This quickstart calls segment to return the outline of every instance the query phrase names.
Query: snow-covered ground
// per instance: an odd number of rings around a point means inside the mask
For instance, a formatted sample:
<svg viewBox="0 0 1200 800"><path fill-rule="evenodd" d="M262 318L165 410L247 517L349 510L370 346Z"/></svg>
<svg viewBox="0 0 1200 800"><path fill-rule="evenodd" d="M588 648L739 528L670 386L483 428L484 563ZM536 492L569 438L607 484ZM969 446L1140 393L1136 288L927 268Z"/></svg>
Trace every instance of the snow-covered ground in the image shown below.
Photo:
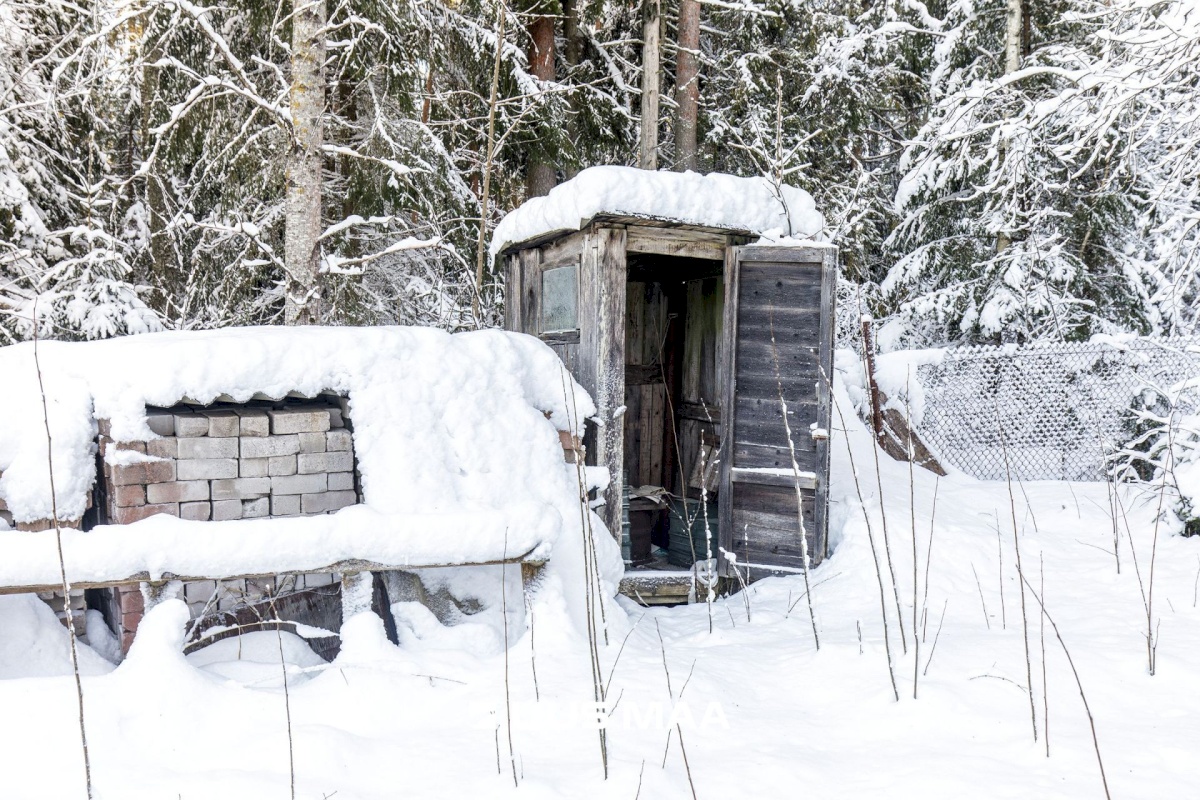
<svg viewBox="0 0 1200 800"><path fill-rule="evenodd" d="M765 580L712 606L698 605L649 611L624 601L609 608L600 672L609 681L608 778L604 777L597 728L585 721L594 692L586 637L573 624L555 584L534 596L531 631L513 566L502 596L500 568L475 568L443 579L457 595L473 593L486 608L445 628L422 605L396 604L402 646L388 645L377 617L362 614L347 623L342 656L330 666L316 663L298 639L285 639L297 797L350 799L491 797L684 798L699 797L1103 798L1104 794L1087 714L1066 656L1030 591L1025 594L1034 700L1031 712L1013 531L1014 512L1023 571L1058 625L1086 694L1112 798L1195 797L1200 777L1194 746L1200 726L1200 539L1183 539L1161 525L1154 550L1156 495L1122 487L1117 572L1109 490L1105 484L1034 483L1015 487L917 471L910 515L908 467L881 455L883 500L908 652L901 649L895 598L887 571L871 441L853 421L850 439L881 559L899 702L894 697L885 654L879 583L842 433L834 440L833 529L837 551L811 576L821 649L815 648L800 577ZM269 662L280 650L272 634L230 642L184 657L179 648L185 607L170 601L149 614L129 659L111 670L89 655L83 684L96 797L119 798L290 797L286 698ZM11 597L0 603L0 709L0 798L83 798L73 680L46 642L67 643L49 615ZM1148 675L1145 637L1151 573L1158 674ZM919 662L913 640L913 518L917 541ZM505 674L509 677L514 784L506 709ZM509 649L503 649L502 603L509 609ZM584 593L583 573L566 591Z"/></svg>

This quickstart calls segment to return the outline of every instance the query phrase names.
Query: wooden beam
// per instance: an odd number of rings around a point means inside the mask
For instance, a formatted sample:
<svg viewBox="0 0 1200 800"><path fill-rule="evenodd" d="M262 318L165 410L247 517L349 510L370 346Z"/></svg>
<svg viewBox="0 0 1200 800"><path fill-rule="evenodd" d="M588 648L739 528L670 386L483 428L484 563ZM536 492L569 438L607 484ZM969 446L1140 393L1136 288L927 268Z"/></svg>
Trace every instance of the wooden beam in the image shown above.
<svg viewBox="0 0 1200 800"><path fill-rule="evenodd" d="M545 560L530 558L535 551L531 550L523 554L506 559L459 563L440 563L389 565L357 559L347 559L316 568L297 570L282 570L274 572L241 573L226 575L205 574L199 575L187 575L164 573L153 577L147 572L95 581L71 581L71 589L111 588L121 586L138 586L143 583L159 585L172 581L232 580L266 578L281 574L296 575L300 574L349 573L384 571L406 571L457 566L484 566L517 563L541 566ZM62 591L61 583L43 585L12 585L0 586L0 595Z"/></svg>
<svg viewBox="0 0 1200 800"><path fill-rule="evenodd" d="M627 252L656 254L670 256L697 258L718 261L723 259L726 246L726 234L677 228L640 226L629 226L627 237Z"/></svg>

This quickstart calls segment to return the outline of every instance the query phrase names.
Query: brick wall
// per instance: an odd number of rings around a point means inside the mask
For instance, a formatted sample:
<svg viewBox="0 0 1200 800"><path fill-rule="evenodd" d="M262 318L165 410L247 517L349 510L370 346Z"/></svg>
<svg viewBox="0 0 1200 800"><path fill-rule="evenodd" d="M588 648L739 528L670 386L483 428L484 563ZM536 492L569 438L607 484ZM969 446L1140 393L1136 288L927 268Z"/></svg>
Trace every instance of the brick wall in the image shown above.
<svg viewBox="0 0 1200 800"><path fill-rule="evenodd" d="M146 442L115 442L106 420L100 422L99 446L103 467L103 521L123 525L161 513L198 521L280 517L329 513L360 501L351 433L342 408L318 403L268 407L236 406L195 409L147 410L150 428L160 437ZM193 617L223 617L241 609L259 607L271 596L339 584L340 576L331 573L277 578L185 582L181 597L189 606ZM140 590L128 587L113 590L111 620L127 651L143 612ZM135 452L153 459L129 462L129 457L106 458L111 450Z"/></svg>
<svg viewBox="0 0 1200 800"><path fill-rule="evenodd" d="M162 513L192 520L220 520L325 513L358 503L351 432L345 427L340 409L317 406L293 406L280 409L234 408L198 411L148 413L151 429L161 437L147 442L118 443L110 438L106 421L101 421L100 451L106 456L110 448L135 451L155 459L114 464L104 459L107 521L122 525Z"/></svg>

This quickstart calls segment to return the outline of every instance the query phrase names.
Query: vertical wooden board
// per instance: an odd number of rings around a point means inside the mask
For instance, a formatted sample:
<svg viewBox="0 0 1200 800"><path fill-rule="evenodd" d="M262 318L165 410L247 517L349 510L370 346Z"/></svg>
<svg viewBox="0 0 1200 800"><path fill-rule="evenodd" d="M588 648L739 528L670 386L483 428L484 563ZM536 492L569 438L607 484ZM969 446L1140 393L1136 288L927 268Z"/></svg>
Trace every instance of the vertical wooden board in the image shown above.
<svg viewBox="0 0 1200 800"><path fill-rule="evenodd" d="M717 372L717 365L721 359L722 339L722 322L724 291L724 281L714 278L705 280L706 287L704 295L704 318L706 322L706 329L703 344L704 349L700 387L702 400L709 403L719 403L720 389Z"/></svg>
<svg viewBox="0 0 1200 800"><path fill-rule="evenodd" d="M665 474L664 469L665 447L672 446L664 440L665 423L665 402L666 388L664 384L652 384L647 387L650 412L646 434L646 446L644 452L648 457L646 472L647 483L670 488L671 476Z"/></svg>
<svg viewBox="0 0 1200 800"><path fill-rule="evenodd" d="M624 469L628 477L630 484L636 486L641 482L642 467L640 434L642 423L642 396L644 387L639 385L626 386L625 392L626 402L626 411L624 415Z"/></svg>
<svg viewBox="0 0 1200 800"><path fill-rule="evenodd" d="M520 251L520 265L522 293L520 304L521 320L519 329L528 334L535 335L540 334L540 295L541 289L539 251L535 248Z"/></svg>
<svg viewBox="0 0 1200 800"><path fill-rule="evenodd" d="M820 358L822 377L818 385L818 415L817 426L830 433L832 429L831 386L833 371L833 357L835 328L837 268L837 251L829 247L822 262L822 290L821 313ZM830 461L830 440L827 435L824 439L817 439L818 486L816 494L815 519L818 538L817 546L822 559L829 555L828 520Z"/></svg>
<svg viewBox="0 0 1200 800"><path fill-rule="evenodd" d="M507 331L522 332L521 324L522 316L521 312L523 292L523 283L520 257L519 253L505 255L505 305L504 326Z"/></svg>
<svg viewBox="0 0 1200 800"><path fill-rule="evenodd" d="M651 364L662 363L662 350L667 321L667 300L659 282L645 284L644 326L644 334L641 345L640 363Z"/></svg>
<svg viewBox="0 0 1200 800"><path fill-rule="evenodd" d="M646 284L638 281L631 281L626 284L627 290L626 323L626 363L633 365L648 363L642 360L641 354L646 333L645 294Z"/></svg>
<svg viewBox="0 0 1200 800"><path fill-rule="evenodd" d="M701 395L703 340L705 329L703 315L703 296L705 280L694 280L687 283L686 294L687 313L685 323L682 387L682 400L689 402L698 402Z"/></svg>
<svg viewBox="0 0 1200 800"><path fill-rule="evenodd" d="M738 248L730 247L726 250L723 272L725 292L722 307L722 332L723 352L718 361L718 380L721 391L722 427L720 454L720 484L718 509L719 521L719 545L721 550L736 555L733 543L733 499L731 479L732 453L736 434L732 411L736 394L736 364L735 335L737 323L738 274L739 270ZM733 569L727 558L723 555L718 560L720 576L732 576Z"/></svg>
<svg viewBox="0 0 1200 800"><path fill-rule="evenodd" d="M591 279L595 313L593 331L589 339L595 343L595 389L593 394L597 407L597 416L602 424L596 436L597 463L608 468L612 480L604 493L605 505L600 513L612 534L619 538L621 531L621 505L623 486L624 415L616 412L624 405L625 389L625 348L626 284L627 276L625 246L626 232L624 228L598 227L594 232L595 256ZM586 344L580 351L587 353Z"/></svg>

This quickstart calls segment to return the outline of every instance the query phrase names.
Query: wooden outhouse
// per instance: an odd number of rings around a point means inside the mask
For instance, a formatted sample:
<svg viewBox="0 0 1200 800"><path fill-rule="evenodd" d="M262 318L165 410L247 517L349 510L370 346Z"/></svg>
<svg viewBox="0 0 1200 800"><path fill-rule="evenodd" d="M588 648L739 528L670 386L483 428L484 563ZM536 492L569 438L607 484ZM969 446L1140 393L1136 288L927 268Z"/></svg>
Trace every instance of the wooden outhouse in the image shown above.
<svg viewBox="0 0 1200 800"><path fill-rule="evenodd" d="M817 243L754 245L752 231L684 224L663 219L598 214L574 229L503 244L497 251L507 279L505 328L537 336L556 350L576 379L593 395L599 410L586 436L588 463L607 467L612 479L599 512L619 537L626 513L667 497L711 516L722 575L732 576L735 562L743 577L798 571L803 567L800 527L802 517L813 565L826 555L828 452L836 249ZM695 560L706 557L703 543L693 548Z"/></svg>

